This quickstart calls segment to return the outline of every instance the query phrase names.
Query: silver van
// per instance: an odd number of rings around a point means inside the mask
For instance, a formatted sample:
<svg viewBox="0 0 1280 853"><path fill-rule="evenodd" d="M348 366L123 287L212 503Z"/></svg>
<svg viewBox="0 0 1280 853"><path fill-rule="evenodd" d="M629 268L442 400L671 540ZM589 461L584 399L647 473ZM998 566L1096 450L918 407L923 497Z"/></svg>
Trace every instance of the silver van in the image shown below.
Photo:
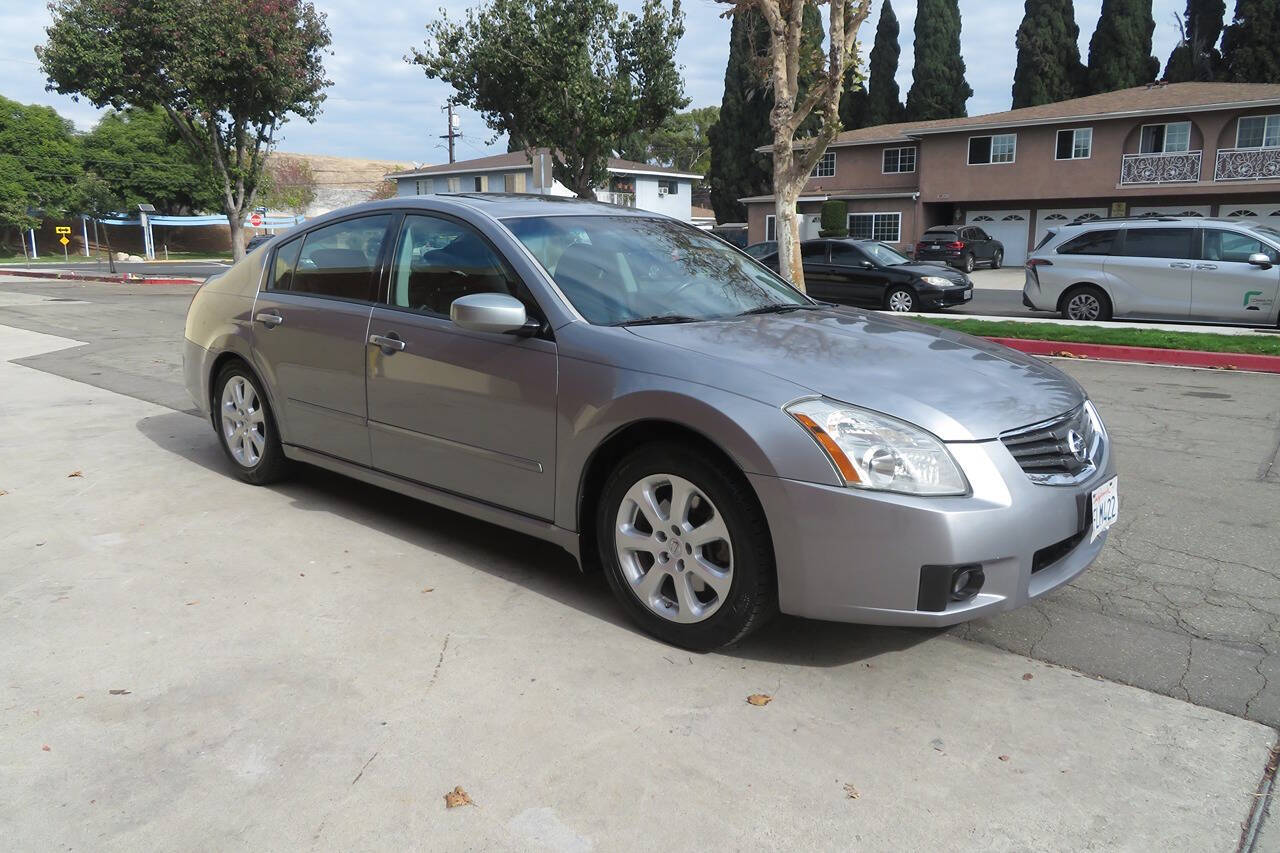
<svg viewBox="0 0 1280 853"><path fill-rule="evenodd" d="M1098 220L1052 228L1025 263L1024 305L1035 310L1057 311L1066 319L1106 321L1111 317L1253 325L1276 325L1280 303L1280 230L1236 220L1189 217L1152 217Z"/></svg>

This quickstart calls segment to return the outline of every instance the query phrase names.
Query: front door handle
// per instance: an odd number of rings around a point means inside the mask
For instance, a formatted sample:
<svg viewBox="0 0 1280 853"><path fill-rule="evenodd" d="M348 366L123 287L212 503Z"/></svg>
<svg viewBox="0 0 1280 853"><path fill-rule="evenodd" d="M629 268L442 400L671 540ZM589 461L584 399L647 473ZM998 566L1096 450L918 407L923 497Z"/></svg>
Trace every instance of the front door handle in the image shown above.
<svg viewBox="0 0 1280 853"><path fill-rule="evenodd" d="M269 329L282 324L285 318L279 314L271 312L260 312L255 315L255 320L264 324Z"/></svg>
<svg viewBox="0 0 1280 853"><path fill-rule="evenodd" d="M1201 264L1196 264L1195 269L1200 270L1215 270L1218 268L1216 264L1200 263Z"/></svg>
<svg viewBox="0 0 1280 853"><path fill-rule="evenodd" d="M378 346L386 355L390 355L396 352L403 351L406 347L406 343L392 332L387 335L370 334L368 341L370 345Z"/></svg>
<svg viewBox="0 0 1280 853"><path fill-rule="evenodd" d="M1177 269L1190 269L1192 265L1186 262L1174 262L1169 264L1170 268Z"/></svg>

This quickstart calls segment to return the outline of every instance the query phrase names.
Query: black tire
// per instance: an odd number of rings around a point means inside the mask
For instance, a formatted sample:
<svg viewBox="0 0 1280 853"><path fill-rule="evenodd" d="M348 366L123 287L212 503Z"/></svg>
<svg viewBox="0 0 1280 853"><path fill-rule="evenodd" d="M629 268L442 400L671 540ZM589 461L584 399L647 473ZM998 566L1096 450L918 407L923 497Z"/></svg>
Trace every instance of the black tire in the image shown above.
<svg viewBox="0 0 1280 853"><path fill-rule="evenodd" d="M890 287L886 293L883 306L885 310L896 312L913 312L921 310L920 301L914 291L909 287L902 285L895 285Z"/></svg>
<svg viewBox="0 0 1280 853"><path fill-rule="evenodd" d="M970 253L964 256L962 260L961 269L967 274L972 273L975 268L975 257Z"/></svg>
<svg viewBox="0 0 1280 853"><path fill-rule="evenodd" d="M667 442L645 443L624 457L606 480L596 512L596 535L600 560L610 588L630 618L646 632L667 643L690 650L710 651L740 640L772 618L777 612L776 572L773 550L766 519L750 486L741 473L711 459L694 448ZM659 615L634 592L621 563L615 543L615 529L627 492L644 478L656 475L667 475L686 479L704 494L722 518L731 540L732 570L728 592L711 614L701 621L682 624ZM675 576L670 577L671 589L674 593Z"/></svg>
<svg viewBox="0 0 1280 853"><path fill-rule="evenodd" d="M996 250L993 255L991 263L991 269L996 270L1001 268L1003 260L1003 252L1000 250Z"/></svg>
<svg viewBox="0 0 1280 853"><path fill-rule="evenodd" d="M1061 298L1059 305L1059 310L1063 318L1104 322L1110 320L1112 316L1112 306L1108 296L1102 289L1092 285L1076 285L1065 292ZM1079 303L1073 303L1079 296L1085 304L1090 298L1096 303L1097 309L1096 316L1072 316L1073 313L1078 313Z"/></svg>
<svg viewBox="0 0 1280 853"><path fill-rule="evenodd" d="M220 444L238 478L250 484L263 485L278 481L287 475L290 464L282 449L274 416L269 403L262 390L262 383L250 368L241 361L233 361L220 371L215 381L211 397L212 419ZM263 447L256 461L248 465L236 458L223 427L222 408L223 392L227 385L238 377L249 383L260 403L260 410L263 416L260 432Z"/></svg>

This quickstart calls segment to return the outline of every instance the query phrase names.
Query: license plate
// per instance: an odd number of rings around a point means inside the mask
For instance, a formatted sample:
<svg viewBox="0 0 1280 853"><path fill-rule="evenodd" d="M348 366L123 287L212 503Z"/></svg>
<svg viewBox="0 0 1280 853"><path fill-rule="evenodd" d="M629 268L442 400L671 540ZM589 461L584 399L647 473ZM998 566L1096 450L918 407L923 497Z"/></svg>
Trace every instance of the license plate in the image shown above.
<svg viewBox="0 0 1280 853"><path fill-rule="evenodd" d="M1090 542L1094 541L1104 532L1114 524L1118 515L1118 476L1113 478L1093 491L1091 496L1092 520Z"/></svg>
<svg viewBox="0 0 1280 853"><path fill-rule="evenodd" d="M972 290L965 290L962 296L962 301L971 301L973 294Z"/></svg>
<svg viewBox="0 0 1280 853"><path fill-rule="evenodd" d="M940 249L942 245L938 244L932 244L927 248L934 249Z"/></svg>

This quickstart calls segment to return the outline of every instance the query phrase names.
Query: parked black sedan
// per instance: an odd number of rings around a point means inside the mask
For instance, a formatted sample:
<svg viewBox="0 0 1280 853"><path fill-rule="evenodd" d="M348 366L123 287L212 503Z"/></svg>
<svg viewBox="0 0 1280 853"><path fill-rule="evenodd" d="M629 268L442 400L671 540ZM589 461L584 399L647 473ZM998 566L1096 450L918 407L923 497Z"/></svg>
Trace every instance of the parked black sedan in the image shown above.
<svg viewBox="0 0 1280 853"><path fill-rule="evenodd" d="M807 294L821 301L862 306L901 312L931 310L967 302L972 299L973 285L967 276L942 264L916 263L885 244L869 240L835 239L818 239L801 242L801 254ZM778 257L776 252L759 259L777 271Z"/></svg>
<svg viewBox="0 0 1280 853"><path fill-rule="evenodd" d="M1003 244L990 236L977 225L962 226L933 226L924 232L915 246L915 256L917 260L935 260L942 261L967 273L972 272L977 264L986 264L992 269L1000 269L1004 255Z"/></svg>

